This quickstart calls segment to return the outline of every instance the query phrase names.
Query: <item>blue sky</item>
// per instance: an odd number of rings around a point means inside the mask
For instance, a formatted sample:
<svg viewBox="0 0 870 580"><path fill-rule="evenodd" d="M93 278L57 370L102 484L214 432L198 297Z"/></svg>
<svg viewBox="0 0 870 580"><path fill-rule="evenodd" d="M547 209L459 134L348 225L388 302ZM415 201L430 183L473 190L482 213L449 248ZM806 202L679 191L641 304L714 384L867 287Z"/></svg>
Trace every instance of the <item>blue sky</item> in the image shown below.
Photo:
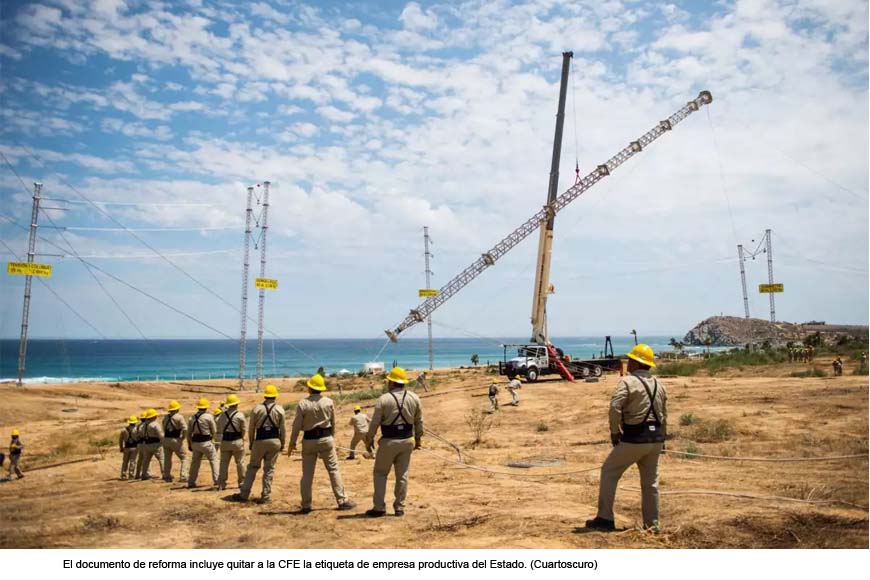
<svg viewBox="0 0 870 580"><path fill-rule="evenodd" d="M107 271L234 337L238 334L238 313L178 271L179 267L234 306L239 302L245 188L268 179L273 183L267 275L280 280L280 289L267 295L267 326L285 337L374 337L403 319L423 284L422 227L427 224L435 241L434 286L440 286L540 208L546 196L562 50L574 50L563 146L560 191L573 184L575 160L584 174L707 88L715 101L585 194L557 217L549 310L551 335L682 333L709 314L743 314L736 244L753 245L768 227L774 229L774 277L787 288L776 300L779 320L868 323L868 18L866 2L841 0L653 3L634 1L559 2L365 3L44 0L37 2L4 2L0 24L0 149L26 184L41 180L47 197L81 201L72 188L93 200L126 204L99 206L126 227L160 229L136 234L178 264L173 267L125 232L43 229L45 238L76 251ZM75 258L44 257L55 266L49 285L107 337L138 337L127 316L150 338L221 336L97 273L105 291ZM522 336L528 332L536 239L534 235L437 312L436 335ZM87 337L97 335L39 284L35 284L31 336ZM117 224L84 203L53 202L48 214L61 228L111 228ZM5 163L0 171L0 214L28 224L30 199ZM0 336L18 336L23 279L3 275ZM752 315L767 317L767 299L753 290L768 277L765 261L747 263ZM18 254L26 252L26 233L0 219L1 238ZM59 253L40 240L40 252Z"/></svg>

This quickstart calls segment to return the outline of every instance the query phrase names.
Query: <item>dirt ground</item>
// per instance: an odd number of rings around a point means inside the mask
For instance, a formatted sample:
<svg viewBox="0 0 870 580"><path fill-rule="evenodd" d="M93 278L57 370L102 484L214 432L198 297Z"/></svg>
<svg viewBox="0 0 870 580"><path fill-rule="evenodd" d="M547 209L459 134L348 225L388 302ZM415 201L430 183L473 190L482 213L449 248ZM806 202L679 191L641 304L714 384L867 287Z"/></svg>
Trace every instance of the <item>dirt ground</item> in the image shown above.
<svg viewBox="0 0 870 580"><path fill-rule="evenodd" d="M618 533L586 532L577 528L596 512L598 468L608 452L607 405L618 376L608 376L596 383L549 380L523 386L519 407L506 406L510 395L501 393L502 405L482 443L473 448L467 417L472 410L487 410L487 377L482 369L440 371L430 393L422 393L426 428L461 447L466 463L503 473L494 474L457 465L457 451L432 436L424 438L424 450L413 454L405 518L364 519L361 514L371 506L372 462L362 458L340 461L346 490L360 506L352 512L338 512L322 464L315 475L314 512L298 516L300 456L280 457L273 485L273 503L241 505L227 501L235 487L222 492L184 489L183 483L119 480L120 458L115 440L126 416L152 406L162 410L170 399L179 399L188 417L198 396L221 399L220 381L190 385L148 383L0 386L0 432L5 438L12 427L20 427L26 448L23 462L26 478L0 484L0 548L513 548L868 547L868 377L851 375L851 365L843 377L787 378L788 373L808 365L789 364L713 377L665 378L669 393L669 448L719 456L789 458L863 454L861 459L820 462L747 462L663 456L660 468L662 533L641 531L639 481L634 467L623 478L616 505ZM338 404L339 445L348 445L353 400ZM280 403L294 402L305 395L294 379L276 381L281 391ZM558 465L523 469L507 467L507 462L530 458L557 459ZM380 386L370 379L344 380L343 391ZM244 392L240 409L247 412L261 397ZM199 483L207 483L208 469L203 465ZM757 497L713 495L709 491ZM372 399L362 403L371 413ZM259 477L252 497L259 496Z"/></svg>

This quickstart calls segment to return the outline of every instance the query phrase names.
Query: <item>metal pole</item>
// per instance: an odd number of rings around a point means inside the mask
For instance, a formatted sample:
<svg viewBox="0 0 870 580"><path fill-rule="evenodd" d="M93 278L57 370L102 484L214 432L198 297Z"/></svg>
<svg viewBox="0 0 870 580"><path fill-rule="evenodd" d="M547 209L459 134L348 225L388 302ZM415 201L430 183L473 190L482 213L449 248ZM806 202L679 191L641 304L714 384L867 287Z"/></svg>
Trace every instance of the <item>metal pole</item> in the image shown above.
<svg viewBox="0 0 870 580"><path fill-rule="evenodd" d="M768 278L770 286L774 283L772 259L772 248L771 229L765 230L768 267ZM775 309L774 292L769 292L770 306L770 319L772 323L776 323Z"/></svg>
<svg viewBox="0 0 870 580"><path fill-rule="evenodd" d="M430 279L431 275L430 264L430 250L429 252L430 239L428 231L428 226L424 226L425 269L426 284L426 288L430 289ZM427 316L428 338L428 344L429 366L430 371L434 369L433 339L432 338L432 321L431 314Z"/></svg>
<svg viewBox="0 0 870 580"><path fill-rule="evenodd" d="M249 259L251 232L253 187L247 187L247 199L245 225L242 285L241 323L240 338L239 369L239 388L243 390L244 386L246 355L247 300L248 296Z"/></svg>
<svg viewBox="0 0 870 580"><path fill-rule="evenodd" d="M741 279L743 300L744 304L745 316L747 320L750 318L746 279L744 261L744 253L742 244L737 246L738 248L738 256L740 268Z"/></svg>
<svg viewBox="0 0 870 580"><path fill-rule="evenodd" d="M269 196L269 190L270 182L266 180L263 184L264 191L263 196L263 207L262 214L260 248L261 252L260 261L260 277L265 278L268 220ZM260 389L260 383L263 377L262 361L263 347L263 332L265 289L261 288L259 291L258 312L258 331L257 354L257 368L256 387L258 393Z"/></svg>
<svg viewBox="0 0 870 580"><path fill-rule="evenodd" d="M31 298L32 276L28 274L25 278L25 284L19 352L17 375L17 385L22 387L22 381L25 370L25 366L27 343L27 335L29 323L29 314ZM34 183L31 225L30 227L27 259L28 264L34 262L38 223L38 216L42 184L38 182Z"/></svg>

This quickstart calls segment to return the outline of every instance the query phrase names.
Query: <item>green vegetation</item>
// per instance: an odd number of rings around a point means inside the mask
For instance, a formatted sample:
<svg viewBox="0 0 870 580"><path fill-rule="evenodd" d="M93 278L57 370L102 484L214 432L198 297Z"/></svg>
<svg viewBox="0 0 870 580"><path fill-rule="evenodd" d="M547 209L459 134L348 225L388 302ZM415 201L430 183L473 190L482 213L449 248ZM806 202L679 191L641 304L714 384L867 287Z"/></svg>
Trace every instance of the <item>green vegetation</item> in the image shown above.
<svg viewBox="0 0 870 580"><path fill-rule="evenodd" d="M539 421L536 426L536 431L539 432L545 432L549 431L549 427L547 423L543 421Z"/></svg>
<svg viewBox="0 0 870 580"><path fill-rule="evenodd" d="M724 419L712 419L714 420L698 419L692 426L688 433L688 438L695 441L708 443L721 442L732 438L736 431L734 427L733 421Z"/></svg>
<svg viewBox="0 0 870 580"><path fill-rule="evenodd" d="M689 441L686 446L684 450L686 453L695 454L702 454L703 450L699 447L692 441ZM696 457L690 456L680 456L687 459L697 459Z"/></svg>
<svg viewBox="0 0 870 580"><path fill-rule="evenodd" d="M343 402L349 401L354 402L377 399L384 392L382 388L374 388L370 389L364 389L350 392L336 397L336 401Z"/></svg>
<svg viewBox="0 0 870 580"><path fill-rule="evenodd" d="M475 353L476 354L472 354L470 358L470 362L475 366L477 366L479 362L479 355Z"/></svg>
<svg viewBox="0 0 870 580"><path fill-rule="evenodd" d="M826 372L816 367L812 367L814 368L804 371L799 371L793 372L788 376L798 378L821 377L826 376Z"/></svg>
<svg viewBox="0 0 870 580"><path fill-rule="evenodd" d="M702 370L706 370L711 376L728 368L739 368L745 366L754 366L781 363L787 361L787 354L785 350L768 348L755 350L737 349L720 353L712 353L702 360L694 361L678 361L660 364L655 370L657 374L666 375L691 376Z"/></svg>
<svg viewBox="0 0 870 580"><path fill-rule="evenodd" d="M697 421L697 417L692 413L686 413L681 416L678 423L682 426L689 426L693 424Z"/></svg>

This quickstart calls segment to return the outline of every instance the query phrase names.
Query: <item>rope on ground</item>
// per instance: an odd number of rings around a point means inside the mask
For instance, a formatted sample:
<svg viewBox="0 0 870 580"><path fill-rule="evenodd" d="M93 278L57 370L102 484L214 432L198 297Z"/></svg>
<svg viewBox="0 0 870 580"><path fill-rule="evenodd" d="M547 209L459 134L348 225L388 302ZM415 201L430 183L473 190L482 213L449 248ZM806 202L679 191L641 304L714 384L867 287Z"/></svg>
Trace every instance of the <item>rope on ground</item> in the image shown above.
<svg viewBox="0 0 870 580"><path fill-rule="evenodd" d="M778 496L771 496L759 495L746 492L728 492L709 490L676 490L672 491L660 491L659 493L663 495L710 495L732 497L743 499L749 499L763 501L779 501L809 504L841 504L867 511L869 507L842 500L807 500ZM631 491L641 491L641 488L632 486L620 486L620 489Z"/></svg>
<svg viewBox="0 0 870 580"><path fill-rule="evenodd" d="M444 438L430 430L424 427L424 433L429 435L453 448L457 453L459 457L459 461L464 463L461 448L457 445Z"/></svg>
<svg viewBox="0 0 870 580"><path fill-rule="evenodd" d="M669 455L682 455L692 457L720 460L733 461L775 462L801 462L824 461L830 461L854 459L861 459L868 460L868 454L859 454L835 456L813 457L791 458L772 458L752 457L722 456L701 454L679 451L673 451L669 449L665 453Z"/></svg>

